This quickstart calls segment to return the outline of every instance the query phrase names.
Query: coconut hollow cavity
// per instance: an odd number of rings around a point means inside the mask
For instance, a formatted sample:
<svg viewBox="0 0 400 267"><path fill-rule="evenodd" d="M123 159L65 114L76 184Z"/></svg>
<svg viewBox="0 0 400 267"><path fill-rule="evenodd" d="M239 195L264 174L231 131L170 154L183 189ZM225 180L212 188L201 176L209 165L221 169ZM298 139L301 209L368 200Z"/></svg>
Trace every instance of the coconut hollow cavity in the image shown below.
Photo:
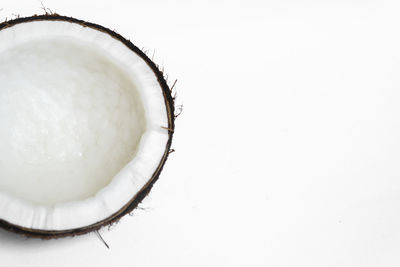
<svg viewBox="0 0 400 267"><path fill-rule="evenodd" d="M135 208L147 194L158 177L169 153L174 126L174 106L169 87L157 67L146 55L130 42L114 32L101 26L72 18L56 15L44 15L17 19L0 24L0 226L8 230L34 237L51 238L81 234L96 230L115 221Z"/></svg>

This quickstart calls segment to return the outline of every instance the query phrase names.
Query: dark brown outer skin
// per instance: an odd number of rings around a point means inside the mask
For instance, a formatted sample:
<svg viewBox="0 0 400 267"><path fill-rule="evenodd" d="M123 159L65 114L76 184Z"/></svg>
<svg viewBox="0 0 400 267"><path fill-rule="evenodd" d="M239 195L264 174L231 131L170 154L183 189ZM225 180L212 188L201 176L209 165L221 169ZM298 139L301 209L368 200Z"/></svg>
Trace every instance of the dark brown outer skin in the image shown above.
<svg viewBox="0 0 400 267"><path fill-rule="evenodd" d="M165 148L164 155L157 168L148 182L128 203L117 212L104 220L88 226L69 230L52 231L27 228L12 224L4 220L0 219L0 227L10 231L30 237L49 239L86 234L99 229L104 226L112 224L118 221L121 217L134 210L143 199L148 195L151 190L153 185L157 181L169 154L174 130L174 122L175 118L174 111L174 99L171 94L171 91L166 81L162 72L158 69L157 65L148 58L146 54L128 40L115 32L102 26L73 18L54 14L47 14L45 15L35 15L30 17L18 18L14 20L4 22L0 24L0 31L4 29L20 23L27 23L35 21L64 21L79 24L85 27L89 27L103 32L120 41L135 53L142 58L153 71L157 78L163 93L168 116L168 123L169 139Z"/></svg>

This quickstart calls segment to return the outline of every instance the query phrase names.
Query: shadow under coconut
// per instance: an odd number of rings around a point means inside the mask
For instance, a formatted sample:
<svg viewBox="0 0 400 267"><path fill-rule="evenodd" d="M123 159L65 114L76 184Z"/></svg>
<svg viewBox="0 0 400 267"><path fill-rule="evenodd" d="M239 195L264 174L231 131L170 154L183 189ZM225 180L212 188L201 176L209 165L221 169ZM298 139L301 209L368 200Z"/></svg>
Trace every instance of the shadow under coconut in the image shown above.
<svg viewBox="0 0 400 267"><path fill-rule="evenodd" d="M45 240L37 238L32 238L10 232L0 228L0 242L5 243L11 246L20 247L24 247L25 250L31 248L36 251L40 247L54 246L56 244L61 245L65 245L69 243L74 243L84 238L91 238L95 237L91 234L80 236L72 237L68 237L57 239Z"/></svg>

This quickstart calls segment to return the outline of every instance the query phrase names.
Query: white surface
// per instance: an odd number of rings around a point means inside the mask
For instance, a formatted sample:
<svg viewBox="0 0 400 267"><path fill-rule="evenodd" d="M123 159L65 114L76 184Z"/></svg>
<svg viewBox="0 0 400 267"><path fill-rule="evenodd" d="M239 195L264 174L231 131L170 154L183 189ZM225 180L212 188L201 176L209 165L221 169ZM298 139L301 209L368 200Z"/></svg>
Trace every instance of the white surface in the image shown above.
<svg viewBox="0 0 400 267"><path fill-rule="evenodd" d="M0 258L5 266L126 266L299 266L310 267L399 266L400 230L400 141L400 89L400 39L398 32L400 6L394 1L326 1L209 1L205 2L169 1L128 2L124 1L45 1L46 5L58 12L94 21L119 31L140 46L148 48L150 56L155 48L155 60L165 66L171 80L178 77L179 101L184 103L184 113L177 122L174 146L176 151L168 161L161 178L148 198L141 206L148 209L136 211L132 217L125 217L112 231L100 231L112 249L107 250L94 234L81 237L50 241L27 240L0 230ZM38 10L36 1L2 1L2 15L18 12L27 15Z"/></svg>
<svg viewBox="0 0 400 267"><path fill-rule="evenodd" d="M167 114L163 93L156 76L146 62L123 44L105 33L75 23L52 21L39 21L15 25L0 32L0 124L2 128L0 132L0 209L1 219L13 224L34 229L57 230L73 229L88 226L103 220L119 211L149 181L163 156L168 138L168 130L161 128L168 126Z"/></svg>

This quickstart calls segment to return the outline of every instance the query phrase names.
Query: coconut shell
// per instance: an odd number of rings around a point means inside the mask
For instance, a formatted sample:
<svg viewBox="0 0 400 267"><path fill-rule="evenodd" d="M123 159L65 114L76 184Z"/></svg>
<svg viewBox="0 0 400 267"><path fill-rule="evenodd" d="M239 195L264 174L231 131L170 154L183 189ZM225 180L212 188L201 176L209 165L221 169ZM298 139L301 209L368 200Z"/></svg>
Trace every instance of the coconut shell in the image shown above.
<svg viewBox="0 0 400 267"><path fill-rule="evenodd" d="M170 152L171 145L175 126L174 124L175 116L174 99L172 96L171 91L164 77L163 73L158 67L147 55L131 42L123 37L119 34L111 30L100 25L69 17L56 14L46 14L44 15L36 15L29 17L18 18L10 21L6 21L0 24L0 31L9 27L22 23L27 23L37 21L62 21L79 24L85 27L89 27L107 34L121 42L127 46L131 50L144 60L154 73L162 90L168 117L168 126L169 138L165 148L163 156L157 168L149 179L147 183L137 194L133 195L131 199L128 203L115 213L107 218L94 224L79 228L69 230L53 231L27 228L12 224L2 219L0 213L0 227L12 232L35 238L49 239L86 234L93 231L96 231L105 226L110 225L116 222L122 217L137 208L139 204L150 192L154 184L159 178L161 172Z"/></svg>

